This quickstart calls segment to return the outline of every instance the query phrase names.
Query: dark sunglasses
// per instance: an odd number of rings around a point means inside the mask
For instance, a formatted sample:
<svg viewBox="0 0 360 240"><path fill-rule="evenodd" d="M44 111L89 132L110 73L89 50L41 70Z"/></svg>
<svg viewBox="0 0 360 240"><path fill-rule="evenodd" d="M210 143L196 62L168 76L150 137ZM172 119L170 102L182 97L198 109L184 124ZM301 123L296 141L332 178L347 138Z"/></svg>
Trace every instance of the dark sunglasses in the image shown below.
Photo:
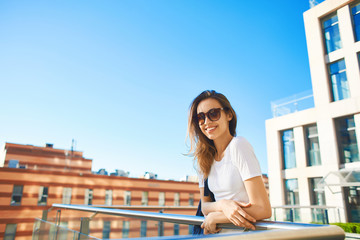
<svg viewBox="0 0 360 240"><path fill-rule="evenodd" d="M198 113L196 117L197 120L200 125L201 125L205 123L206 116L209 120L214 121L216 121L220 119L221 115L221 110L225 110L225 108L215 108L211 109L207 112L206 113L202 112Z"/></svg>

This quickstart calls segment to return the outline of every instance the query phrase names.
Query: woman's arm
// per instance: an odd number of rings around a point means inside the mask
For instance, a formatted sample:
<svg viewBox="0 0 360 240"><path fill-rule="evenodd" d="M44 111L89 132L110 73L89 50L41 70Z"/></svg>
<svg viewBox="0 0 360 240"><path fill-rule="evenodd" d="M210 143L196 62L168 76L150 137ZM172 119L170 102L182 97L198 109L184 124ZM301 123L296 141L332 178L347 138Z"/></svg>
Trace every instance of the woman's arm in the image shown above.
<svg viewBox="0 0 360 240"><path fill-rule="evenodd" d="M203 214L207 217L205 221L209 225L209 218L212 224L215 223L232 223L237 226L244 227L252 229L256 229L251 223L256 222L256 219L251 216L245 212L242 208L247 208L252 205L249 203L243 203L231 200L227 201L211 202L211 198L208 196L204 196L204 188L200 188L201 199L202 205L202 210ZM232 209L236 209L233 211L239 211L239 215L229 215L231 214L225 215L224 211ZM217 227L211 226L212 230Z"/></svg>
<svg viewBox="0 0 360 240"><path fill-rule="evenodd" d="M209 215L210 213L217 212L222 212L223 216L220 214L212 215L208 222L215 223L225 223L224 216L228 219L227 220L235 225L252 229L254 229L254 227L251 223L257 220L265 219L271 217L271 208L270 204L261 176L259 176L243 181L250 201L248 204L239 202L232 200L221 200L217 202L209 202L210 198L203 196L203 187L200 191L202 198L202 210L205 216ZM213 230L214 230L214 227L208 227Z"/></svg>
<svg viewBox="0 0 360 240"><path fill-rule="evenodd" d="M261 176L257 176L244 181L244 183L251 205L250 207L245 209L246 212L252 216L257 220L260 220L270 218L272 214L270 202L267 193Z"/></svg>

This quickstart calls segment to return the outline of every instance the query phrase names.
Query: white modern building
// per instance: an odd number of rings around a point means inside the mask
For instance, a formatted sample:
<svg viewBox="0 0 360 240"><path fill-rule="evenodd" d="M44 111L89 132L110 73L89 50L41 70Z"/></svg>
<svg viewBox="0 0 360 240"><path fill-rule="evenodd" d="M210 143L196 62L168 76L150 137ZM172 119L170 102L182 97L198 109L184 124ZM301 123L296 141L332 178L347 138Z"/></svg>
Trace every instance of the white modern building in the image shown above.
<svg viewBox="0 0 360 240"><path fill-rule="evenodd" d="M313 92L313 107L305 110L299 111L292 109L290 105L298 101L289 101L288 105L273 105L274 118L267 120L266 125L270 198L272 206L276 208L273 215L276 220L311 222L360 222L360 165L358 140L360 133L360 1L348 0L327 0L304 12L304 18ZM296 208L287 208L289 205Z"/></svg>

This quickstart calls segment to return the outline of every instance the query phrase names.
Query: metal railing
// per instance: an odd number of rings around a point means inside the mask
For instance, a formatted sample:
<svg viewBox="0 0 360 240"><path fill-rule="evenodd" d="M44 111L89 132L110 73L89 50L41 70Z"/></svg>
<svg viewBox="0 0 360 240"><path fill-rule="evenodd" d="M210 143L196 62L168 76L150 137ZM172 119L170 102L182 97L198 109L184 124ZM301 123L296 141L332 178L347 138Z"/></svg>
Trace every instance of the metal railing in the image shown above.
<svg viewBox="0 0 360 240"><path fill-rule="evenodd" d="M302 219L301 214L299 210L304 209L308 209L311 211L312 217L312 222L315 222L325 224L329 224L329 222L334 222L334 219L336 219L336 222L341 222L340 209L340 207L334 206L311 205L310 206L292 205L284 205L280 206L272 206L273 215L272 213L272 219L276 221L278 218L283 219L285 218L282 216L278 217L277 210L282 210L281 215L285 215L283 214L286 213L286 221L295 222L296 222L296 219ZM329 212L331 213L333 221L329 221ZM315 217L316 219L313 218Z"/></svg>
<svg viewBox="0 0 360 240"><path fill-rule="evenodd" d="M291 96L271 102L271 106L273 117L274 118L282 116L299 111L300 111L314 107L314 103L313 94L312 90L308 90L303 92L295 94Z"/></svg>
<svg viewBox="0 0 360 240"><path fill-rule="evenodd" d="M322 225L298 223L267 221L260 221L254 224L256 228L255 231L224 233L225 234L202 235L170 236L172 237L156 237L156 239L204 239L208 238L217 239L259 239L278 240L284 239L293 240L306 239L310 240L315 239L333 240L344 239L345 235L344 231L339 227L330 225ZM150 220L162 222L167 222L179 224L196 225L201 225L205 217L175 214L169 214L149 212L107 208L81 205L53 204L49 211L55 208L88 212L93 213L93 215L89 218L82 218L80 230L81 236L88 235L89 233L89 221L98 214L114 215L117 216L142 219L143 220ZM232 225L234 224L219 224L220 228L239 230L243 230L245 229ZM47 213L44 212L42 220L47 221Z"/></svg>

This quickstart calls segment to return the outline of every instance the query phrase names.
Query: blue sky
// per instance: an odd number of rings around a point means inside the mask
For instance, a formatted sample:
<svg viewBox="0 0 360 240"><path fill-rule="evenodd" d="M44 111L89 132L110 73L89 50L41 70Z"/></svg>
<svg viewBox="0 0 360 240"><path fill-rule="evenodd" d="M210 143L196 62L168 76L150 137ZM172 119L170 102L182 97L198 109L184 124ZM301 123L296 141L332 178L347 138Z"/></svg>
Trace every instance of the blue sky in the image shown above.
<svg viewBox="0 0 360 240"><path fill-rule="evenodd" d="M180 0L36 1L20 1L0 0L0 70L1 92L0 144L7 142L42 146L46 143L53 143L55 148L70 149L72 140L76 139L76 150L83 151L85 157L93 159L93 171L104 167L110 172L117 168L129 171L131 177L137 177L148 171L156 173L160 179L180 179L186 175L195 175L192 159L184 155L188 149L185 143L188 109L192 100L203 90L213 89L226 95L238 114L238 135L246 137L253 146L260 162L263 172L267 174L265 120L271 118L270 102L310 89L311 85L303 19L303 12L309 9L309 2L305 0L290 1Z"/></svg>

